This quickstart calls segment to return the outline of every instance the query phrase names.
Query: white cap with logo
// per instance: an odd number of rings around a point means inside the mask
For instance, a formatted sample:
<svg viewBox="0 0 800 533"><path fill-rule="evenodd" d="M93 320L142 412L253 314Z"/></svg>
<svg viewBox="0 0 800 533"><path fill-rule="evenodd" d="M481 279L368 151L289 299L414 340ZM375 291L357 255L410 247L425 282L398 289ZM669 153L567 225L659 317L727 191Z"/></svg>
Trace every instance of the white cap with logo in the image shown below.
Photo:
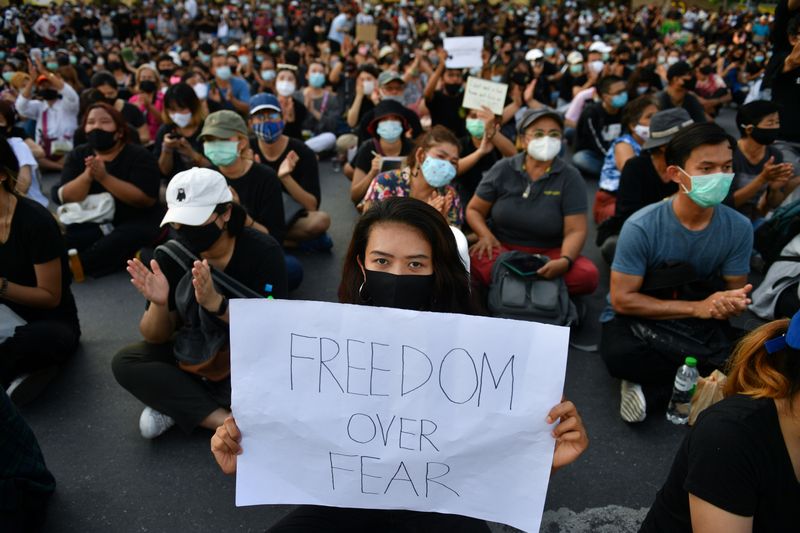
<svg viewBox="0 0 800 533"><path fill-rule="evenodd" d="M176 223L194 226L201 226L210 217L217 205L233 201L233 196L223 175L213 169L196 167L176 174L169 183L166 193L168 209L160 225L163 226L168 223Z"/></svg>

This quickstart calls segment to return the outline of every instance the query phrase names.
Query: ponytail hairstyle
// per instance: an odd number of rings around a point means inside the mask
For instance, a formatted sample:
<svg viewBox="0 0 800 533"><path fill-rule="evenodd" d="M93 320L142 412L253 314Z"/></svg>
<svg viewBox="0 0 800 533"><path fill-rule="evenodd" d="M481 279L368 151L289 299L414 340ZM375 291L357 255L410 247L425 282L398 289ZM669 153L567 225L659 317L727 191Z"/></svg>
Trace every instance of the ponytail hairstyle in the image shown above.
<svg viewBox="0 0 800 533"><path fill-rule="evenodd" d="M790 319L781 319L763 325L751 332L738 343L729 362L728 377L724 392L726 396L742 394L757 398L792 399L800 390L800 351L787 346L772 353L768 353L765 343L787 333L790 323Z"/></svg>

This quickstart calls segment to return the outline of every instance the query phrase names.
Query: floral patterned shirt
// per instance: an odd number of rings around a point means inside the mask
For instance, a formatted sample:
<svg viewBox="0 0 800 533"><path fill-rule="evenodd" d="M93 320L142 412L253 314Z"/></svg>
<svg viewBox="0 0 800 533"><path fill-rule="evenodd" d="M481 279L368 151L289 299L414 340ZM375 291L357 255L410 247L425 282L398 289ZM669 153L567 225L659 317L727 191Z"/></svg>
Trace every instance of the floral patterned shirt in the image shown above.
<svg viewBox="0 0 800 533"><path fill-rule="evenodd" d="M408 168L388 171L378 174L372 181L366 193L361 205L367 202L378 202L391 197L410 197L410 174ZM453 186L449 184L437 190L441 196L452 193L453 200L446 217L449 224L460 228L464 222L464 214L461 202L458 194Z"/></svg>

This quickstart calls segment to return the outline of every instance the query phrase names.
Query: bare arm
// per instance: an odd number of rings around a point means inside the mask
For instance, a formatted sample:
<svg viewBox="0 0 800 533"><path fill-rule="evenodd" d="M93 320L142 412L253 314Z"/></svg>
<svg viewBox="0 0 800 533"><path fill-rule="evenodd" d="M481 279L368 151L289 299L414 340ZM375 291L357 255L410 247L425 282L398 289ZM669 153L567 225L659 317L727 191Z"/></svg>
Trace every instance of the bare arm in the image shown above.
<svg viewBox="0 0 800 533"><path fill-rule="evenodd" d="M2 299L27 306L42 309L53 309L61 303L61 288L62 284L61 273L61 258L56 258L45 263L33 265L36 279L36 286L32 287L10 282L6 292Z"/></svg>
<svg viewBox="0 0 800 533"><path fill-rule="evenodd" d="M105 176L97 180L107 191L124 203L133 207L141 208L150 207L155 204L156 199L149 196L140 189L131 183L122 180L110 174L106 174Z"/></svg>
<svg viewBox="0 0 800 533"><path fill-rule="evenodd" d="M631 158L635 156L635 154L632 146L626 142L619 142L615 145L614 152L615 163L617 170L621 172L626 162Z"/></svg>
<svg viewBox="0 0 800 533"><path fill-rule="evenodd" d="M611 303L614 311L621 314L654 319L713 318L725 318L738 314L745 309L749 301L747 295L752 287L746 284L746 276L724 277L729 290L715 293L702 301L662 300L640 293L644 277L627 274L612 270L610 287ZM722 307L724 313L719 312Z"/></svg>
<svg viewBox="0 0 800 533"><path fill-rule="evenodd" d="M81 174L61 187L60 192L61 199L64 203L73 202L80 202L84 200L89 193L93 181L88 166Z"/></svg>
<svg viewBox="0 0 800 533"><path fill-rule="evenodd" d="M689 494L689 502L692 530L697 533L751 533L753 530L753 517L746 517L733 514L718 507L690 493Z"/></svg>
<svg viewBox="0 0 800 533"><path fill-rule="evenodd" d="M21 194L26 195L32 183L32 173L30 165L25 165L19 168L19 172L17 178L16 187L16 191Z"/></svg>

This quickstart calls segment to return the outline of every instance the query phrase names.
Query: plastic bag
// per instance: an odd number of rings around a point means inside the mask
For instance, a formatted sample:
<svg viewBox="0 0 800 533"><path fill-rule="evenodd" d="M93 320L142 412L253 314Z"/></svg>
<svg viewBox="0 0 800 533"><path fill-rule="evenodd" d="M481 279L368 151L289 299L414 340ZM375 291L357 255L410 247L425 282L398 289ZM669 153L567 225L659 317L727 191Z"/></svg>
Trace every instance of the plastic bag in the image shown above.
<svg viewBox="0 0 800 533"><path fill-rule="evenodd" d="M693 426L697 418L701 412L723 399L723 390L728 377L719 370L715 370L709 377L700 377L697 384L696 389L691 401L690 414L688 420L688 425Z"/></svg>

